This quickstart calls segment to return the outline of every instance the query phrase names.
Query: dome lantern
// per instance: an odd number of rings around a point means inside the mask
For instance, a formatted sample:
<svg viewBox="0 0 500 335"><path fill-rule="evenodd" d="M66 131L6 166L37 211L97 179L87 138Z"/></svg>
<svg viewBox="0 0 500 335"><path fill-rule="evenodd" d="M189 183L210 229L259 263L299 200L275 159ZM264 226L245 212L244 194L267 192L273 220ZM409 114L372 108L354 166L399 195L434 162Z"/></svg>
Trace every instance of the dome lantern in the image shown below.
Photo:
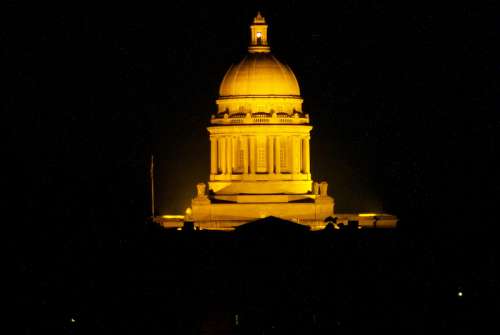
<svg viewBox="0 0 500 335"><path fill-rule="evenodd" d="M249 113L260 117L265 114L270 117L275 113L292 117L297 113L301 116L298 120L293 119L294 123L309 123L307 117L302 111L302 100L297 79L289 66L279 61L270 51L267 38L267 25L265 20L259 12L250 26L251 37L247 55L237 64L231 66L224 76L219 89L219 96L216 102L218 107L213 122L218 123L227 113L229 117L240 117ZM276 120L276 122L292 122L291 118L285 120Z"/></svg>
<svg viewBox="0 0 500 335"><path fill-rule="evenodd" d="M270 53L270 48L268 44L267 37L267 30L268 26L263 16L258 12L256 17L255 17L253 22L250 26L250 34L251 32L250 40L250 44L248 50L251 53Z"/></svg>

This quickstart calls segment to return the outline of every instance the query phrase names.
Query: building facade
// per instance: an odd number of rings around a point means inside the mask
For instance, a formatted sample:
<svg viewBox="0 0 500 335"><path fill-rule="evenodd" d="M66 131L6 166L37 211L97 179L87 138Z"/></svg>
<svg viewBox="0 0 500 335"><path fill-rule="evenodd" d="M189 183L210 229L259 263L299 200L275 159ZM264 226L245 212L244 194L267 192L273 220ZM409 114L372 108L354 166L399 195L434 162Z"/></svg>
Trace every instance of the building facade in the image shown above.
<svg viewBox="0 0 500 335"><path fill-rule="evenodd" d="M328 221L340 226L355 222L358 227L389 228L396 227L397 217L381 213L334 213L334 199L328 195L328 183L324 181L314 181L311 174L310 144L312 127L308 113L303 110L299 84L292 70L273 56L267 40L267 24L259 12L250 26L250 41L247 54L240 63L231 66L225 75L220 86L216 112L210 117L210 124L207 128L210 141L210 171L208 183L197 183L197 192L184 216L166 215L155 217L156 221L166 227L181 228L185 220L191 222L199 229L217 229L228 230L251 221L272 216L309 226L312 230L324 228Z"/></svg>
<svg viewBox="0 0 500 335"><path fill-rule="evenodd" d="M192 201L190 217L200 228L229 228L256 219L268 216L274 216L310 225L323 224L325 218L334 214L334 199L327 194L328 183L324 182L317 183L312 180L310 166L310 133L312 128L308 114L303 111L299 85L290 67L282 63L272 54L267 39L267 25L265 19L258 13L250 27L250 43L247 54L239 64L231 66L225 75L220 86L216 113L212 115L209 128L211 161L208 185L201 183L197 185L197 195Z"/></svg>

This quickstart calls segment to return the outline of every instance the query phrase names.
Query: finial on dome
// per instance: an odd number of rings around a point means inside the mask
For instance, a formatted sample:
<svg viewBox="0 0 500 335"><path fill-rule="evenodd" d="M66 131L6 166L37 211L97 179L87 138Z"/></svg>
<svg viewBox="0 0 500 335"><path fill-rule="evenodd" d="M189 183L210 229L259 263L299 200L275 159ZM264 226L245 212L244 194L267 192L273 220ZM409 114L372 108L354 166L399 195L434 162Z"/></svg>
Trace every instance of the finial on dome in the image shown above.
<svg viewBox="0 0 500 335"><path fill-rule="evenodd" d="M261 14L259 10L257 13L257 15L254 19L254 23L265 23L265 19L264 18Z"/></svg>
<svg viewBox="0 0 500 335"><path fill-rule="evenodd" d="M251 36L250 45L248 49L250 53L266 53L270 52L270 48L267 41L267 30L268 26L264 18L259 11L254 19L252 24L250 26Z"/></svg>

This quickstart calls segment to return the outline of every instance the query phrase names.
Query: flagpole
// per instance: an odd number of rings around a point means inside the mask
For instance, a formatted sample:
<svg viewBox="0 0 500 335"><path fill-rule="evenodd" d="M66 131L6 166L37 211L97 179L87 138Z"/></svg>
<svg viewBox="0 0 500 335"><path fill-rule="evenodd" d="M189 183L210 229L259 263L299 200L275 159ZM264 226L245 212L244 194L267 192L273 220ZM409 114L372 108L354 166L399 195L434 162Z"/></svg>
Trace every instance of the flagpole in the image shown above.
<svg viewBox="0 0 500 335"><path fill-rule="evenodd" d="M152 153L151 157L150 166L150 177L151 197L151 216L154 221L155 213L155 207L154 188L154 157Z"/></svg>

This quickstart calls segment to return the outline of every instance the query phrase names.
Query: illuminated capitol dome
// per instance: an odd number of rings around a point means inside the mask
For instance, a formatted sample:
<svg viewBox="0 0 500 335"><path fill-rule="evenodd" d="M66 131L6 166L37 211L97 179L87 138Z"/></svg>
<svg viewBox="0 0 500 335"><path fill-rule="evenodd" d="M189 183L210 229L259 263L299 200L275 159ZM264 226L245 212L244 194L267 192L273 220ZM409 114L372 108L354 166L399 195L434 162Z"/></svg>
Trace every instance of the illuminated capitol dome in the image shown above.
<svg viewBox="0 0 500 335"><path fill-rule="evenodd" d="M186 219L200 229L230 229L256 219L273 216L307 225L315 229L324 228L326 218L334 216L334 199L328 195L328 183L313 181L310 168L310 133L312 129L309 116L302 108L299 84L292 70L273 56L268 41L266 20L258 13L250 27L250 41L247 54L239 64L231 66L223 78L220 87L216 111L211 117L208 129L210 140L210 174L208 184L197 183L197 196L193 199Z"/></svg>
<svg viewBox="0 0 500 335"><path fill-rule="evenodd" d="M309 116L302 111L302 100L297 80L290 67L280 62L271 54L267 36L267 24L259 12L250 27L250 43L247 54L239 64L231 66L222 80L217 101L217 111L211 118L211 124L208 128L211 145L210 179L208 183L208 194L204 183L198 184L198 196L192 200L191 219L202 228L230 228L252 220L268 216L275 216L303 223L322 223L326 217L333 215L334 199L326 195L327 183L313 184L310 171L309 146L310 134Z"/></svg>
<svg viewBox="0 0 500 335"><path fill-rule="evenodd" d="M291 99L290 102L300 102L300 91L298 83L292 71L288 66L281 63L268 51L266 52L251 52L238 64L230 68L226 74L220 87L220 95L221 99L238 99L238 97L251 96L265 98L286 98Z"/></svg>

